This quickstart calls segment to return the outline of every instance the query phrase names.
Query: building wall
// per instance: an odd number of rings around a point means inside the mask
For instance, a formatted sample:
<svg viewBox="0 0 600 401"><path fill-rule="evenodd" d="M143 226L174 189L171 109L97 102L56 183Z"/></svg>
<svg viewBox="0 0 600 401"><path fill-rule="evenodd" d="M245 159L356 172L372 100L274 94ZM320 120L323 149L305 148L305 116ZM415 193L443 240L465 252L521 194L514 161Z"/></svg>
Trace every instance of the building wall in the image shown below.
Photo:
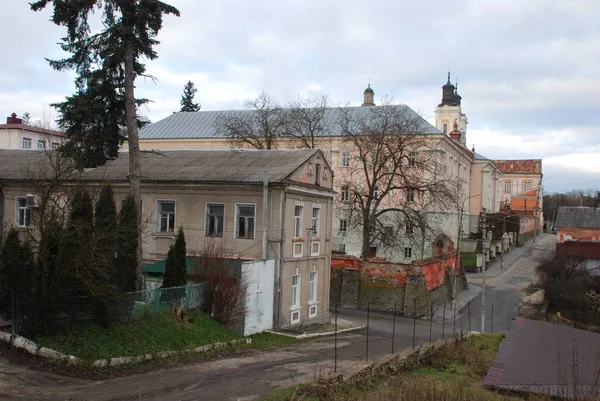
<svg viewBox="0 0 600 401"><path fill-rule="evenodd" d="M64 137L57 136L33 131L14 128L9 129L0 129L0 149L23 149L23 138L27 138L31 139L31 149L36 150L38 149L38 141L45 141L47 149L51 149L53 143L59 145L64 139Z"/></svg>

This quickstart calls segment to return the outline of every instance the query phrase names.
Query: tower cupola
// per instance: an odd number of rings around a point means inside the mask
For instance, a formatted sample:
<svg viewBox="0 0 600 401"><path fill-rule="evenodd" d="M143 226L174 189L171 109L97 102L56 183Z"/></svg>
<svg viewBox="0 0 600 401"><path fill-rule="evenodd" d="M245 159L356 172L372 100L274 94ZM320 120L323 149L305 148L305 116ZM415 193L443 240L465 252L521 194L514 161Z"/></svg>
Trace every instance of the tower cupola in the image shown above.
<svg viewBox="0 0 600 401"><path fill-rule="evenodd" d="M370 87L370 83L369 81L368 87L364 90L363 95L363 102L362 106L375 106L374 101L374 92L372 88Z"/></svg>
<svg viewBox="0 0 600 401"><path fill-rule="evenodd" d="M451 83L450 78L450 72L448 72L448 76L447 83L442 86L442 100L439 106L445 106L443 105L454 106L460 106L460 97L456 91L456 87Z"/></svg>

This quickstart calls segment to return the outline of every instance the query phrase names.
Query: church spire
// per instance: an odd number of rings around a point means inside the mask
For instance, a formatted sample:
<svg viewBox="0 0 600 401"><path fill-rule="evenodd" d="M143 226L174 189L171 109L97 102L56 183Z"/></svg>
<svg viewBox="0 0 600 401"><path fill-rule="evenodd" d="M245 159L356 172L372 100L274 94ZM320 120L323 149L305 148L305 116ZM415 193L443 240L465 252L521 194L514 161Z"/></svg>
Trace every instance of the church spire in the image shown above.
<svg viewBox="0 0 600 401"><path fill-rule="evenodd" d="M450 106L456 106L461 104L457 100L456 87L452 85L451 81L450 72L448 72L448 79L445 85L442 86L442 101L439 106L449 105Z"/></svg>
<svg viewBox="0 0 600 401"><path fill-rule="evenodd" d="M363 102L362 106L375 106L374 101L374 92L372 88L370 86L370 78L369 80L368 87L364 90L363 95Z"/></svg>

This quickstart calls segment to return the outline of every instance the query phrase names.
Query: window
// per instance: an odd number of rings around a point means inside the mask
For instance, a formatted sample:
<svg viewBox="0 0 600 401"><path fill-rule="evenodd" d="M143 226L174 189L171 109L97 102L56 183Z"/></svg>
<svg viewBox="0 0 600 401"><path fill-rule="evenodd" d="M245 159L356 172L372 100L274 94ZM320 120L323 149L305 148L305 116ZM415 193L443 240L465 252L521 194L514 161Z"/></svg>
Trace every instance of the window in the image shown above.
<svg viewBox="0 0 600 401"><path fill-rule="evenodd" d="M22 148L25 149L31 149L32 145L32 139L30 138L23 137L22 140Z"/></svg>
<svg viewBox="0 0 600 401"><path fill-rule="evenodd" d="M448 125L447 123L443 123L443 128L442 130L444 134L446 134L448 130Z"/></svg>
<svg viewBox="0 0 600 401"><path fill-rule="evenodd" d="M349 187L346 185L345 185L341 187L341 201L349 201Z"/></svg>
<svg viewBox="0 0 600 401"><path fill-rule="evenodd" d="M526 181L525 184L525 191L530 191L532 188L532 182L530 181Z"/></svg>
<svg viewBox="0 0 600 401"><path fill-rule="evenodd" d="M320 252L320 242L318 241L314 241L312 242L311 243L311 256L319 256Z"/></svg>
<svg viewBox="0 0 600 401"><path fill-rule="evenodd" d="M340 252L345 253L346 251L346 245L344 244L339 244L338 247L338 252Z"/></svg>
<svg viewBox="0 0 600 401"><path fill-rule="evenodd" d="M237 204L236 207L236 217L237 215L236 224L237 222L236 237L241 238L254 239L255 209L255 205Z"/></svg>
<svg viewBox="0 0 600 401"><path fill-rule="evenodd" d="M56 142L52 142L52 150L57 150L59 148L60 144L61 143Z"/></svg>
<svg viewBox="0 0 600 401"><path fill-rule="evenodd" d="M407 223L406 221L406 233L408 234L412 234L414 230L413 225L409 220Z"/></svg>
<svg viewBox="0 0 600 401"><path fill-rule="evenodd" d="M407 188L406 193L406 200L409 202L414 202L415 200L415 189L413 188Z"/></svg>
<svg viewBox="0 0 600 401"><path fill-rule="evenodd" d="M340 224L339 229L340 232L346 232L347 230L347 220L340 220Z"/></svg>
<svg viewBox="0 0 600 401"><path fill-rule="evenodd" d="M296 258L303 257L303 243L301 242L296 242L294 243L293 244L293 257Z"/></svg>
<svg viewBox="0 0 600 401"><path fill-rule="evenodd" d="M46 149L46 141L44 140L38 140L37 143L37 148L40 149Z"/></svg>
<svg viewBox="0 0 600 401"><path fill-rule="evenodd" d="M224 209L224 204L216 204L208 203L206 207L206 235L208 236L223 237Z"/></svg>
<svg viewBox="0 0 600 401"><path fill-rule="evenodd" d="M505 184L505 193L511 193L512 185L511 181L506 181Z"/></svg>
<svg viewBox="0 0 600 401"><path fill-rule="evenodd" d="M416 164L416 153L414 152L409 152L408 157L408 166L410 167L414 167Z"/></svg>
<svg viewBox="0 0 600 401"><path fill-rule="evenodd" d="M342 154L342 167L349 167L350 165L350 152L348 151L343 151Z"/></svg>
<svg viewBox="0 0 600 401"><path fill-rule="evenodd" d="M385 226L384 229L384 234L388 237L392 236L394 232L393 226Z"/></svg>
<svg viewBox="0 0 600 401"><path fill-rule="evenodd" d="M312 215L312 234L311 232L312 237L318 237L319 233L320 219L320 208L314 207L313 206Z"/></svg>
<svg viewBox="0 0 600 401"><path fill-rule="evenodd" d="M157 201L157 222L159 232L174 232L175 218L175 201Z"/></svg>
<svg viewBox="0 0 600 401"><path fill-rule="evenodd" d="M298 238L302 237L302 206L295 206L294 217L294 238Z"/></svg>
<svg viewBox="0 0 600 401"><path fill-rule="evenodd" d="M309 276L309 304L318 302L317 301L317 273L316 271L312 271Z"/></svg>
<svg viewBox="0 0 600 401"><path fill-rule="evenodd" d="M315 166L315 185L319 186L320 185L321 165L317 163Z"/></svg>
<svg viewBox="0 0 600 401"><path fill-rule="evenodd" d="M300 283L300 275L296 274L297 275L292 276L291 295L291 308L298 308L300 303L300 293L299 289Z"/></svg>
<svg viewBox="0 0 600 401"><path fill-rule="evenodd" d="M410 247L405 247L404 250L404 257L407 258L411 258L412 256L412 248Z"/></svg>
<svg viewBox="0 0 600 401"><path fill-rule="evenodd" d="M31 209L27 207L27 197L16 197L17 211L17 225L21 227L29 227L31 222Z"/></svg>
<svg viewBox="0 0 600 401"><path fill-rule="evenodd" d="M373 192L373 198L374 200L378 200L379 198L379 190L378 186L375 186Z"/></svg>

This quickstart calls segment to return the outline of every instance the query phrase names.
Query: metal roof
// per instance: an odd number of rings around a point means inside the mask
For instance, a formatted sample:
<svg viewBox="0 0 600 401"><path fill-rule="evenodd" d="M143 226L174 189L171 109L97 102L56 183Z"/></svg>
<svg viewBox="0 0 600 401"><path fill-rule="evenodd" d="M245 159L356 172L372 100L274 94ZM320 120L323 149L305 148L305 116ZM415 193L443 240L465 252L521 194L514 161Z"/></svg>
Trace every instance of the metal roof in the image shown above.
<svg viewBox="0 0 600 401"><path fill-rule="evenodd" d="M486 160L491 161L490 159L476 152L472 152L474 153L474 160Z"/></svg>
<svg viewBox="0 0 600 401"><path fill-rule="evenodd" d="M282 182L294 171L320 150L316 149L288 150L245 150L229 149L227 150L178 150L142 152L140 157L142 176L142 182L194 182L263 183L264 169L269 171L269 182L273 183ZM0 180L12 180L47 179L53 174L52 163L56 153L51 151L13 150L0 150ZM126 181L129 174L129 152L122 152L118 158L109 161L103 166L87 170L77 177L93 181Z"/></svg>
<svg viewBox="0 0 600 401"><path fill-rule="evenodd" d="M200 138L221 138L225 135L218 129L217 124L219 116L226 116L235 113L253 113L252 110L225 110L219 111L179 112L171 115L162 120L144 127L139 134L141 140L148 139ZM341 131L339 123L340 108L332 108L325 109L324 118L324 136L341 136ZM439 130L429 123L406 105L395 105L399 112L406 113L407 117L420 122L422 134L443 134ZM379 106L359 106L347 108L353 119L367 119Z"/></svg>
<svg viewBox="0 0 600 401"><path fill-rule="evenodd" d="M576 395L581 397L591 395L593 391L597 391L597 374L600 370L600 361L597 356L600 349L600 334L559 325L517 317L514 322L507 336L503 341L483 384L494 388L537 393L570 398Z"/></svg>
<svg viewBox="0 0 600 401"><path fill-rule="evenodd" d="M558 209L555 222L555 227L576 228L589 228L596 229L600 228L600 208L571 206L560 206Z"/></svg>
<svg viewBox="0 0 600 401"><path fill-rule="evenodd" d="M232 149L230 150L175 150L155 152L142 152L140 158L142 174L142 182L194 182L263 183L263 170L268 170L269 182L282 182L295 170L320 150L316 149L298 150L244 150ZM113 181L126 181L129 174L129 153L124 152L116 159L108 161L105 165L89 171L84 174L84 178L90 180Z"/></svg>

